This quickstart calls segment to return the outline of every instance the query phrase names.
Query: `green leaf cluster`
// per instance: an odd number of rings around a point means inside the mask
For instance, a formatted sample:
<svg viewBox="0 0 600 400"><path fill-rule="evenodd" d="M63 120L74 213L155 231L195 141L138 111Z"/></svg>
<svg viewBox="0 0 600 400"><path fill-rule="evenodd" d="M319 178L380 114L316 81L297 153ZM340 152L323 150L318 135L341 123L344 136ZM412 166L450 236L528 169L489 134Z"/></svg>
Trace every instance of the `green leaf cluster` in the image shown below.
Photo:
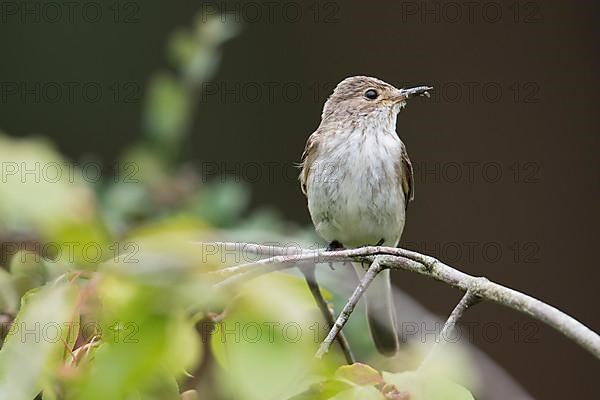
<svg viewBox="0 0 600 400"><path fill-rule="evenodd" d="M158 72L148 83L140 141L122 152L111 174L102 169L102 179L90 181L83 166L62 156L51 142L41 137L14 139L0 132L0 155L3 165L0 193L0 312L0 399L99 400L239 399L244 400L285 399L472 399L465 389L437 375L412 372L383 374L364 364L340 367L344 360L338 352L331 352L325 360L317 362L313 355L327 329L302 277L288 273L275 273L223 290L214 290L214 283L221 278L215 271L228 266L256 260L243 252L224 252L204 243L227 236L254 242L282 237L301 244L308 234L281 219L277 213L267 208L249 212L250 195L245 184L233 181L203 182L194 165L183 162L186 139L193 133L192 120L202 88L218 66L222 44L236 33L237 28L218 16L198 16L190 28L178 30L169 40L168 56L172 69ZM350 323L347 330L358 353L367 354L368 341L364 325Z"/></svg>

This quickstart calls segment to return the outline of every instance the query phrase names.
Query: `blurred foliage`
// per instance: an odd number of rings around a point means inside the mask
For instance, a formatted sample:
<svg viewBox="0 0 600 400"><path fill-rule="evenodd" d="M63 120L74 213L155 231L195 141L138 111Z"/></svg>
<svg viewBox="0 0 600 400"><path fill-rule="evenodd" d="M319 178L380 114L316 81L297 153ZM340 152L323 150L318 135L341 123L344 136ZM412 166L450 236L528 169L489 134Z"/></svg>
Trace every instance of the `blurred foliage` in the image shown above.
<svg viewBox="0 0 600 400"><path fill-rule="evenodd" d="M231 180L202 182L194 165L184 163L181 156L202 85L217 69L221 45L236 33L237 27L218 17L197 16L191 28L179 30L171 37L168 54L173 70L159 72L149 81L144 112L144 130L139 143L123 152L114 177L103 177L102 182L90 182L80 165L68 161L44 138L15 139L0 133L1 184L0 189L0 241L2 245L0 276L0 315L2 348L0 352L0 399L20 400L43 399L284 399L472 399L465 389L443 378L443 371L382 373L364 364L340 367L344 360L336 350L320 363L312 357L326 329L303 279L292 274L274 273L225 291L214 290L213 270L246 261L243 254L222 254L199 242L225 236L234 240L307 243L307 233L283 221L274 210L262 209L248 215L249 192L244 184ZM348 327L360 354L371 352L364 325Z"/></svg>
<svg viewBox="0 0 600 400"><path fill-rule="evenodd" d="M333 375L322 381L312 385L309 390L293 398L292 400L387 400L425 400L432 399L455 400L474 400L473 396L464 388L452 382L441 376L421 371L397 373L393 374L384 372L382 374L371 367L360 363L339 367Z"/></svg>

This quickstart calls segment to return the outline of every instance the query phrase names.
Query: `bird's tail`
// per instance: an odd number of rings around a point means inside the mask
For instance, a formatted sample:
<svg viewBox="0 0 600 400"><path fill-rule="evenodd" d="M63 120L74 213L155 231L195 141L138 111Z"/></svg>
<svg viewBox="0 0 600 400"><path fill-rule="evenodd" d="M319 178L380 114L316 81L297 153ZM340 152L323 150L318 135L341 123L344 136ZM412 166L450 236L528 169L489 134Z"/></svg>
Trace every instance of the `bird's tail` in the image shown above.
<svg viewBox="0 0 600 400"><path fill-rule="evenodd" d="M377 350L382 354L388 356L393 356L399 351L399 339L396 321L396 316L392 292L390 272L387 268L378 274L367 289L364 296L366 307L367 320L370 332ZM359 263L352 263L360 280L365 274L365 268Z"/></svg>

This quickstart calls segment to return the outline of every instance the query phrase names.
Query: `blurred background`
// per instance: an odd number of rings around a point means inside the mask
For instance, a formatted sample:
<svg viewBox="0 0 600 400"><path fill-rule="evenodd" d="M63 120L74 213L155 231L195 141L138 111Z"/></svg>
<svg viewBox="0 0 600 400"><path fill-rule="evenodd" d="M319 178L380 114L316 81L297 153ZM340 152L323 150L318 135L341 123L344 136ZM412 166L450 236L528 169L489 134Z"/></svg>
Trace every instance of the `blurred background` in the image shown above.
<svg viewBox="0 0 600 400"><path fill-rule="evenodd" d="M400 87L421 84L436 86L431 99L414 99L399 117L398 132L406 144L415 170L415 201L410 206L401 246L435 256L470 274L481 275L555 305L593 329L600 332L597 256L599 175L597 94L599 86L598 2L486 1L453 2L421 1L308 1L304 2L182 1L168 4L136 1L90 2L71 9L59 3L0 2L0 126L4 159L18 161L15 138L43 137L94 184L97 172L123 185L129 177L152 183L152 211L167 210L181 198L201 210L203 204L188 187L198 184L214 189L201 195L227 203L226 211L195 210L215 226L232 227L240 217L249 225L310 236L310 219L297 180L297 167L306 140L319 124L321 107L337 82L350 75L372 75ZM503 368L534 398L598 398L600 391L595 381L600 371L598 360L552 329L505 308L485 303L469 311L464 319L472 342ZM124 193L117 184L102 192L108 231L125 231L128 223L147 217L148 189ZM459 292L411 273L395 273L395 284L434 314L445 317L459 299ZM8 207L3 209L2 235L35 241ZM206 23L197 41L188 31L199 18ZM69 195L56 201L59 205L76 198L72 207L85 207L85 200ZM195 57L193 47L206 49L204 57ZM3 248L2 265L9 263L8 249ZM13 173L3 168L3 178Z"/></svg>

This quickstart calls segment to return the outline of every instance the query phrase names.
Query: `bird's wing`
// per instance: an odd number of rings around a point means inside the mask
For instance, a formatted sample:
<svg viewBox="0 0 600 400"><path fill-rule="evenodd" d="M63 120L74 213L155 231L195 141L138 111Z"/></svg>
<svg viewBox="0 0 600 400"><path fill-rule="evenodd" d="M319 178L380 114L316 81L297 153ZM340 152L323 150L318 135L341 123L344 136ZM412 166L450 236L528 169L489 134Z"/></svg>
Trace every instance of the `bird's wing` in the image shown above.
<svg viewBox="0 0 600 400"><path fill-rule="evenodd" d="M318 140L321 132L317 129L308 139L306 144L305 149L302 155L302 161L300 165L302 168L299 178L300 179L301 187L302 192L306 195L307 191L307 186L308 178L311 166L317 154Z"/></svg>
<svg viewBox="0 0 600 400"><path fill-rule="evenodd" d="M401 183L405 197L405 207L407 207L409 202L414 199L414 179L413 168L407 152L406 147L402 144L401 158L401 162L399 163L401 170L399 174L401 181Z"/></svg>

